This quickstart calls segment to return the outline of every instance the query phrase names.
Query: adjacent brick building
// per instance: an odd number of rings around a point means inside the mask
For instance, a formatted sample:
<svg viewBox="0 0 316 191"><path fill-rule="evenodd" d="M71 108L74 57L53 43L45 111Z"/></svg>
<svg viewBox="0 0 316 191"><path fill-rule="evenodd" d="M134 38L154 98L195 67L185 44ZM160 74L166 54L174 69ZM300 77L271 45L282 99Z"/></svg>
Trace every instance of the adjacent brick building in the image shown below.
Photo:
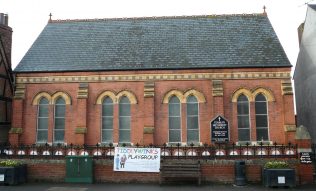
<svg viewBox="0 0 316 191"><path fill-rule="evenodd" d="M0 13L0 144L6 143L8 139L8 132L11 126L11 114L12 108L13 86L13 82L11 64L11 55L12 33L12 29L8 25L8 15Z"/></svg>
<svg viewBox="0 0 316 191"><path fill-rule="evenodd" d="M16 80L16 88L13 102L14 112L10 140L11 144L69 143L94 145L98 143L133 144L172 144L176 143L189 144L211 144L210 121L219 115L226 118L229 123L230 142L241 143L262 141L266 143L276 142L282 144L294 141L296 128L293 107L293 99L290 74L291 66L266 14L252 14L248 15L222 15L108 19L84 20L50 20L44 29L15 70Z"/></svg>

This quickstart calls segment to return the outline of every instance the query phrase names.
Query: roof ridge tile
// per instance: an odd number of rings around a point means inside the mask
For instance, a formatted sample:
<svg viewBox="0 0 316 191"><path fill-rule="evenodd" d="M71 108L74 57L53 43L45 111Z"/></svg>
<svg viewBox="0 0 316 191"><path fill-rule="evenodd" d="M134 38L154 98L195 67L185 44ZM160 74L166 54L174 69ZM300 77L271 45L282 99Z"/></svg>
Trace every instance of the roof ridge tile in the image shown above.
<svg viewBox="0 0 316 191"><path fill-rule="evenodd" d="M198 18L209 18L228 17L248 17L263 16L267 16L262 13L254 13L248 14L245 13L241 14L220 14L200 15L191 15L171 16L148 16L142 17L128 17L108 18L104 18L84 19L61 19L51 20L50 23L58 23L77 22L89 22L108 21L112 21L131 20L153 20L158 19L156 20L163 19L179 19Z"/></svg>

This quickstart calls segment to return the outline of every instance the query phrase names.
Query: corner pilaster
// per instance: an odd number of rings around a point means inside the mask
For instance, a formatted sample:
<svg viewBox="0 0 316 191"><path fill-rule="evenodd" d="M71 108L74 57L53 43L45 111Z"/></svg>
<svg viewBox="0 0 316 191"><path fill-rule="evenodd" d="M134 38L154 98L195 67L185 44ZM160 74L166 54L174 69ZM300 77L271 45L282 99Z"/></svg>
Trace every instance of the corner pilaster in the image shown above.
<svg viewBox="0 0 316 191"><path fill-rule="evenodd" d="M24 103L25 96L26 90L26 85L24 84L17 84L16 86L16 90L15 90L12 104L12 108L14 108L14 111L12 115L12 126L9 132L9 143L12 145L18 145L20 142L20 136L23 132L23 127Z"/></svg>

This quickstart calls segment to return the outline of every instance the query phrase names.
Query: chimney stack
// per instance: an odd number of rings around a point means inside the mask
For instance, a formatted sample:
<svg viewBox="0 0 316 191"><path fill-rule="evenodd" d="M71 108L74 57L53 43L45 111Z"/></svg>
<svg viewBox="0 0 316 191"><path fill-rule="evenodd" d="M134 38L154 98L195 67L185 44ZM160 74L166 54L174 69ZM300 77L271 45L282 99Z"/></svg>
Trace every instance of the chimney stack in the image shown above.
<svg viewBox="0 0 316 191"><path fill-rule="evenodd" d="M9 17L8 19L8 14L6 14L4 15L5 21L5 25L8 26L8 21Z"/></svg>
<svg viewBox="0 0 316 191"><path fill-rule="evenodd" d="M11 58L12 40L12 28L8 26L8 22L9 18L8 19L8 14L0 13L0 38L1 42L4 47L4 49L9 66L8 67L12 69L11 66Z"/></svg>
<svg viewBox="0 0 316 191"><path fill-rule="evenodd" d="M8 15L3 13L0 13L0 25L3 25L8 26Z"/></svg>

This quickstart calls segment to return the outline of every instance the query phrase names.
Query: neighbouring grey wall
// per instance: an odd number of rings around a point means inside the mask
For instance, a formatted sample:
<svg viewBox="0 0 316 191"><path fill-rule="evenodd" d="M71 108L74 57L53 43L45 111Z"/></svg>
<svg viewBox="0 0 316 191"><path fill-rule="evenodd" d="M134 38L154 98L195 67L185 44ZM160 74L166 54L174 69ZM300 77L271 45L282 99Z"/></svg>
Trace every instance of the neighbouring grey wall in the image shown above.
<svg viewBox="0 0 316 191"><path fill-rule="evenodd" d="M300 46L300 50L296 66L294 75L295 93L296 100L297 120L297 126L303 125L308 128L314 143L316 143L316 5L309 5L307 11L303 33Z"/></svg>

